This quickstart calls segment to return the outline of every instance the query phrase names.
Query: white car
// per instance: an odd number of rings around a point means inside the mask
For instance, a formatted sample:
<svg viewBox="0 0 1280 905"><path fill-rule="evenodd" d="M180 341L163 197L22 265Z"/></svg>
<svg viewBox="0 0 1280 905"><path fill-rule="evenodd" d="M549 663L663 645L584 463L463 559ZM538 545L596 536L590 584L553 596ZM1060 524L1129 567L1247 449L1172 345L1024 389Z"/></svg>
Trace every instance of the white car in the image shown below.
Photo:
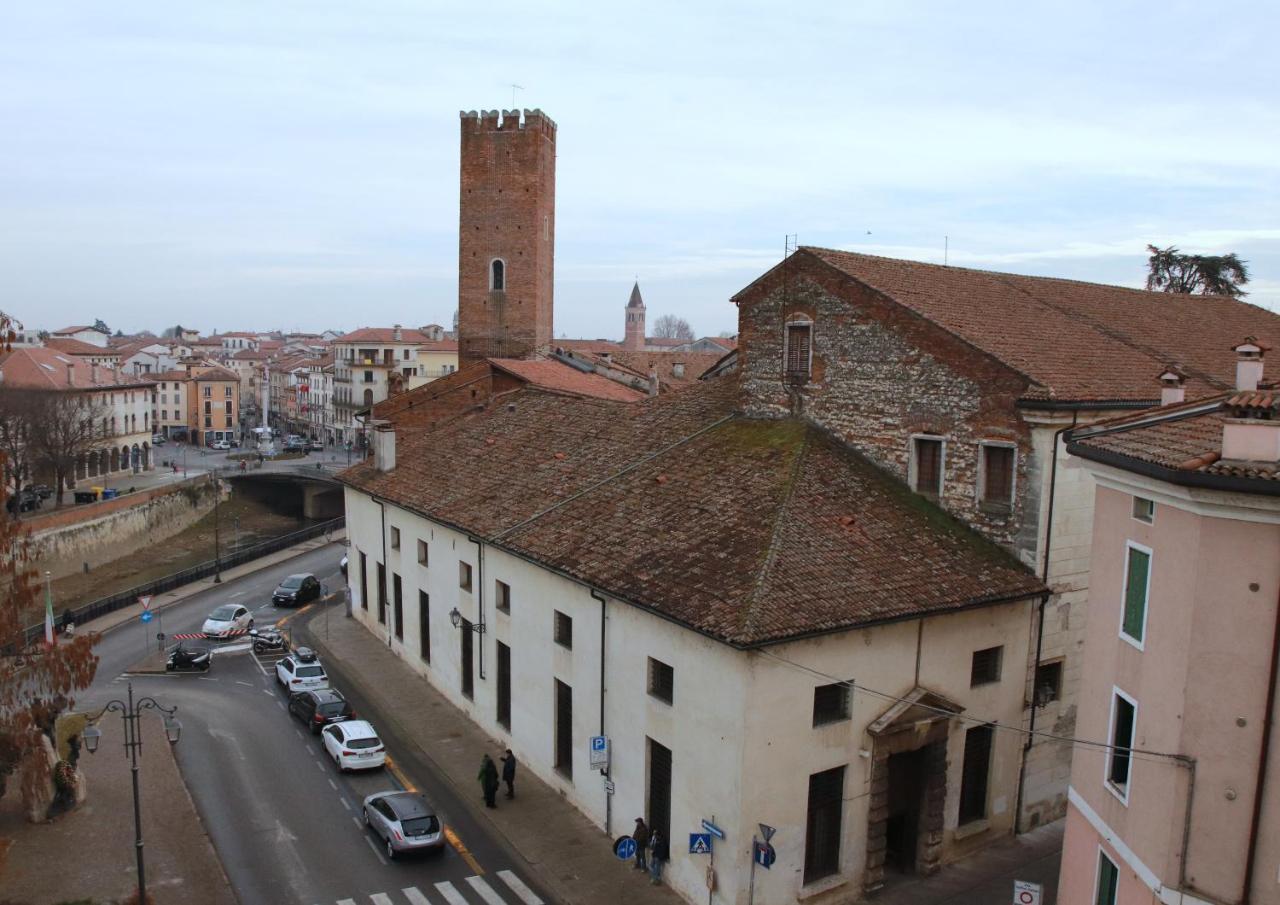
<svg viewBox="0 0 1280 905"><path fill-rule="evenodd" d="M278 661L276 665L277 680L290 695L300 692L325 688L329 688L329 679L314 651L307 647L299 647L291 654Z"/></svg>
<svg viewBox="0 0 1280 905"><path fill-rule="evenodd" d="M368 721L355 720L332 724L324 729L321 734L325 748L341 771L378 768L385 765L386 757L385 747Z"/></svg>
<svg viewBox="0 0 1280 905"><path fill-rule="evenodd" d="M215 638L224 639L236 634L245 633L254 626L254 621L249 611L242 605L227 604L219 607L213 611L203 624L202 631L208 638Z"/></svg>
<svg viewBox="0 0 1280 905"><path fill-rule="evenodd" d="M231 444L225 440L217 441L209 445L211 449L223 451L231 449Z"/></svg>

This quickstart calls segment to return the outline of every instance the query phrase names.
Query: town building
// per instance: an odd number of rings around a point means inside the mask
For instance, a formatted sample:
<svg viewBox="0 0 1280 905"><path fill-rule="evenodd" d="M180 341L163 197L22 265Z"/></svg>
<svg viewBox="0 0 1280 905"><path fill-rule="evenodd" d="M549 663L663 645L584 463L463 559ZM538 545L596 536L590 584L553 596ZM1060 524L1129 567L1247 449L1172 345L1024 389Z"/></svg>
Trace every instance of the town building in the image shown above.
<svg viewBox="0 0 1280 905"><path fill-rule="evenodd" d="M233 372L221 367L205 363L188 365L181 369L143 375L149 386L152 418L160 434L167 439L182 440L196 446L209 446L217 442L240 443L239 379Z"/></svg>
<svg viewBox="0 0 1280 905"><path fill-rule="evenodd" d="M90 364L111 369L119 369L121 362L121 350L104 345L99 345L68 337L50 336L44 343L45 347L52 349L64 355L73 356ZM95 331L91 331L96 335L102 335Z"/></svg>
<svg viewBox="0 0 1280 905"><path fill-rule="evenodd" d="M233 355L238 352L248 350L255 350L259 347L260 339L259 334L239 331L220 334L217 338L221 341L222 350L228 355Z"/></svg>
<svg viewBox="0 0 1280 905"><path fill-rule="evenodd" d="M49 333L48 340L71 339L101 348L106 348L109 344L109 332L97 326L85 326L81 325L65 327Z"/></svg>
<svg viewBox="0 0 1280 905"><path fill-rule="evenodd" d="M1252 337L1239 344L1237 385L1223 394L1185 400L1186 366L1160 371L1166 405L1068 433L1071 459L1096 485L1091 551L1090 597L1075 734L1089 742L1075 748L1058 899L1062 905L1280 903L1280 746L1275 738L1280 667L1280 391L1261 385L1264 344Z"/></svg>

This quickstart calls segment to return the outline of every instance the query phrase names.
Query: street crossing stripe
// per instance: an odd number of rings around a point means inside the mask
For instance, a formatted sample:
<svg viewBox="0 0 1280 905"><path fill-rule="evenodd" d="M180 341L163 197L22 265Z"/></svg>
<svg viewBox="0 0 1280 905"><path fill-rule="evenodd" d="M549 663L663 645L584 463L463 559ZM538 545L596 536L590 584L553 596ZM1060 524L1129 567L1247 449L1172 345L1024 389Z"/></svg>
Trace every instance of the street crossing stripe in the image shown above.
<svg viewBox="0 0 1280 905"><path fill-rule="evenodd" d="M466 901L453 885L446 881L444 882L436 883L435 887L450 905L467 905Z"/></svg>
<svg viewBox="0 0 1280 905"><path fill-rule="evenodd" d="M497 874L525 905L544 905L543 901L539 898L510 870L499 870Z"/></svg>
<svg viewBox="0 0 1280 905"><path fill-rule="evenodd" d="M402 888L402 892L412 905L430 905L424 894L416 887Z"/></svg>
<svg viewBox="0 0 1280 905"><path fill-rule="evenodd" d="M383 893L376 893L371 894L370 898L374 905L393 905L392 901L389 896Z"/></svg>
<svg viewBox="0 0 1280 905"><path fill-rule="evenodd" d="M485 901L486 905L505 905L504 901L487 883L483 878L476 876L466 877L467 882L480 897Z"/></svg>

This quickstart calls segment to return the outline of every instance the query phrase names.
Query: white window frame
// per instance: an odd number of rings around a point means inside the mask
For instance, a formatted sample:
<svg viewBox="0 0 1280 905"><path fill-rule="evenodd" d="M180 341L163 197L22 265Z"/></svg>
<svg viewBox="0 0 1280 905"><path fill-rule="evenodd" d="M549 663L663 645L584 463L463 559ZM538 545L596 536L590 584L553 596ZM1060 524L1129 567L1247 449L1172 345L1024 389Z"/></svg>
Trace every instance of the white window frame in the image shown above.
<svg viewBox="0 0 1280 905"><path fill-rule="evenodd" d="M1129 769L1128 780L1122 790L1110 780L1111 760L1114 752L1112 747L1106 749L1108 755L1104 759L1103 786L1127 808L1129 804L1130 794L1134 780L1134 770L1136 762L1133 752L1137 737L1137 726L1139 714L1139 705L1136 699L1117 686L1113 685L1109 708L1110 712L1108 721L1107 746L1114 746L1114 735L1116 715L1116 697L1122 698L1132 706L1134 711L1129 759Z"/></svg>
<svg viewBox="0 0 1280 905"><path fill-rule="evenodd" d="M1018 493L1017 476L1019 461L1018 446L1015 442L996 440L978 440L979 452L978 470L975 482L975 501L979 506L984 502L986 469L985 465L986 449L992 447L1011 449L1013 453L1009 506L1011 513Z"/></svg>
<svg viewBox="0 0 1280 905"><path fill-rule="evenodd" d="M916 488L917 466L915 451L915 444L917 440L931 440L940 442L939 481L937 497L940 501L943 497L946 485L947 440L945 436L921 433L909 434L908 443L908 485L912 492L919 493Z"/></svg>
<svg viewBox="0 0 1280 905"><path fill-rule="evenodd" d="M1156 506L1155 500L1150 498L1141 496L1133 493L1131 505L1131 519L1145 525L1154 525ZM1151 504L1151 519L1147 519L1139 518L1135 513L1136 507L1136 503L1140 498Z"/></svg>
<svg viewBox="0 0 1280 905"><path fill-rule="evenodd" d="M789 357L789 347L790 329L794 326L804 326L809 328L810 334L810 339L805 369L806 384L812 379L812 361L816 338L816 321L805 314L797 314L785 322L783 336L783 374L787 374L786 364Z"/></svg>
<svg viewBox="0 0 1280 905"><path fill-rule="evenodd" d="M487 276L490 291L496 291L493 278L494 274L493 263L498 262L502 263L503 277L503 286L501 291L506 291L506 283L509 282L509 270L507 262L502 257L494 257L489 260Z"/></svg>
<svg viewBox="0 0 1280 905"><path fill-rule="evenodd" d="M1107 855L1103 847L1099 845L1093 888L1092 905L1096 905L1101 876L1101 867L1102 859L1106 859L1116 873L1117 877L1119 876L1119 864L1108 855ZM1117 883L1117 895L1115 901L1119 901L1119 892Z"/></svg>
<svg viewBox="0 0 1280 905"><path fill-rule="evenodd" d="M1121 639L1139 651L1145 651L1145 641L1148 635L1149 600L1154 574L1154 556L1151 548L1131 540L1126 540L1126 549L1123 567L1123 575L1119 625L1119 635ZM1148 570L1143 605L1142 639L1136 639L1126 633L1124 629L1125 614L1128 592L1130 550L1134 549L1144 553L1148 556Z"/></svg>

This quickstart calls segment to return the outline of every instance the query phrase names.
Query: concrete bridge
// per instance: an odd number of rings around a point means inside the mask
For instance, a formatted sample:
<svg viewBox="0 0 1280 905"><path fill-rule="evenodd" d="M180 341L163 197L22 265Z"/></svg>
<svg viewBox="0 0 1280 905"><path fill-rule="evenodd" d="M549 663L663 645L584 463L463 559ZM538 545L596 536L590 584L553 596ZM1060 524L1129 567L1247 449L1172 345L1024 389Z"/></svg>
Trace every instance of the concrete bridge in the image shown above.
<svg viewBox="0 0 1280 905"><path fill-rule="evenodd" d="M234 484L237 489L253 495L278 497L283 493L296 493L302 514L305 518L323 520L341 516L344 511L343 488L333 475L343 467L317 462L303 462L295 460L277 461L266 460L259 468L255 462L249 462L243 471L237 466L219 470L220 476Z"/></svg>

